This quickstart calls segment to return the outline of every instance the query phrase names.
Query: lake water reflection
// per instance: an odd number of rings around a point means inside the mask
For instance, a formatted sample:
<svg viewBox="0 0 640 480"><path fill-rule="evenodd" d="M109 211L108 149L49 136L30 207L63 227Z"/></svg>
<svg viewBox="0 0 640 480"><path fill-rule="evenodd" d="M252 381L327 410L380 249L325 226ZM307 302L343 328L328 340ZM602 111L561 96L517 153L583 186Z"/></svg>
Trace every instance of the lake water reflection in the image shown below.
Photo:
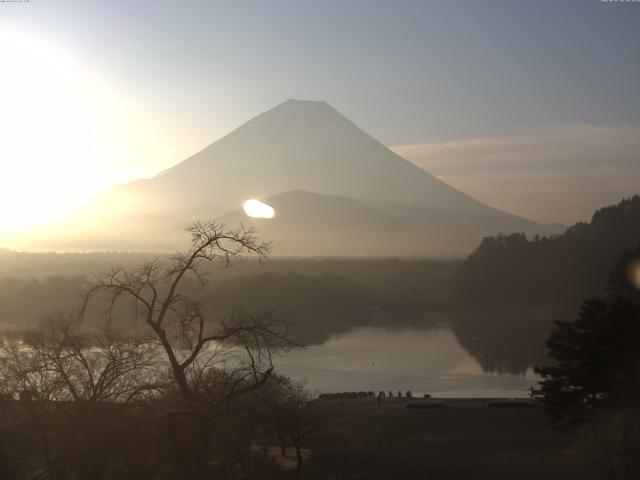
<svg viewBox="0 0 640 480"><path fill-rule="evenodd" d="M434 326L411 326L391 328L380 326L361 326L333 334L321 344L312 346L302 351L297 351L277 360L276 365L280 371L298 380L304 380L309 391L321 393L365 390L403 392L410 390L416 395L427 393L441 397L526 397L528 387L536 385L536 378L530 368L522 375L488 373L483 371L479 363L459 344L453 331L445 323Z"/></svg>

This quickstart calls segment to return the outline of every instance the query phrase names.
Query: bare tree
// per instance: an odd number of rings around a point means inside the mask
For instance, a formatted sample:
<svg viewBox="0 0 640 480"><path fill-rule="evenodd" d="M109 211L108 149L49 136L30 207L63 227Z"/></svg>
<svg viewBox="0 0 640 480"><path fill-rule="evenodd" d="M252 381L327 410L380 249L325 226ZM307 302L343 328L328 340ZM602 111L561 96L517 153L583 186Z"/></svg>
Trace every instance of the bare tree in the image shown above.
<svg viewBox="0 0 640 480"><path fill-rule="evenodd" d="M4 335L0 342L0 383L8 396L25 400L17 402L8 400L6 404L12 415L13 432L27 438L22 446L18 446L15 439L11 442L13 458L20 453L24 457L21 462L25 476L41 472L48 479L79 478L97 478L113 464L122 427L126 424L125 418L135 415L137 409L129 406L132 402L158 396L165 386L156 345L142 338L122 334L109 329L101 331L87 331L78 320L58 315L48 319L35 328Z"/></svg>
<svg viewBox="0 0 640 480"><path fill-rule="evenodd" d="M81 312L81 319L86 316L92 301L106 301L106 325L116 322L124 311L128 311L126 322L131 326L141 326L153 336L163 355L177 393L177 399L167 394L163 400L165 434L183 478L204 478L229 475L239 462L233 459L247 458L249 445L240 433L247 420L231 413L232 400L260 389L274 373L273 358L295 346L289 337L289 321L287 316L269 312L252 313L240 308L225 318L214 318L209 309L212 298L208 280L215 266L229 267L233 261L242 261L247 255L255 255L263 262L271 246L257 239L255 230L241 227L236 231L216 222L195 222L187 229L191 234L191 245L187 252L174 255L164 262L154 259L130 269L116 268L99 277L87 292ZM132 307L123 311L122 305Z"/></svg>
<svg viewBox="0 0 640 480"><path fill-rule="evenodd" d="M46 320L34 329L26 330L4 338L0 347L0 355L4 383L14 392L26 393L36 401L83 401L128 403L163 387L157 375L159 363L155 345L146 339L123 334L110 329L94 332L85 331L77 320L58 315Z"/></svg>
<svg viewBox="0 0 640 480"><path fill-rule="evenodd" d="M303 448L305 441L315 434L319 433L336 414L320 403L311 401L311 397L302 384L293 381L286 377L280 376L274 376L259 393L260 398L269 409L269 416L279 443L281 456L285 456L287 439L292 443L296 453L296 462L295 478L301 478L304 459Z"/></svg>
<svg viewBox="0 0 640 480"><path fill-rule="evenodd" d="M241 227L237 230L230 229L223 224L214 222L194 222L187 230L191 235L191 247L187 252L174 255L166 264L155 259L144 263L133 269L116 268L101 276L87 293L82 311L84 316L92 298L100 293L109 295L109 322L118 301L130 301L133 307L131 318L132 322L141 322L148 327L163 349L176 385L183 399L192 403L198 398L205 374L208 370L223 367L233 374L225 379L230 385L223 397L229 398L251 388L257 388L273 371L272 356L294 346L288 337L289 323L287 318L273 313L251 314L241 309L226 319L213 319L207 311L207 305L211 300L206 288L211 266L219 259L226 268L235 260L241 260L248 255L256 255L261 261L265 259L271 246L258 240L254 229ZM198 286L196 294L187 290L194 284Z"/></svg>
<svg viewBox="0 0 640 480"><path fill-rule="evenodd" d="M257 240L253 229L232 230L219 223L195 223L188 229L192 236L190 249L163 262L155 258L132 268L115 268L100 276L86 293L79 317L71 320L58 314L37 328L0 338L0 388L16 398L19 392L28 392L35 402L12 402L23 414L22 430L32 433L31 448L22 449L40 458L37 468L42 468L44 479L145 478L245 478L256 466L250 450L259 426L248 412L256 398L246 394L260 390L274 374L273 357L295 346L289 337L289 318L272 312L249 312L241 308L223 318L214 318L210 312L211 291L206 282L217 264L225 268L251 254L264 261L270 246ZM105 322L90 325L91 311L104 305L106 301Z"/></svg>

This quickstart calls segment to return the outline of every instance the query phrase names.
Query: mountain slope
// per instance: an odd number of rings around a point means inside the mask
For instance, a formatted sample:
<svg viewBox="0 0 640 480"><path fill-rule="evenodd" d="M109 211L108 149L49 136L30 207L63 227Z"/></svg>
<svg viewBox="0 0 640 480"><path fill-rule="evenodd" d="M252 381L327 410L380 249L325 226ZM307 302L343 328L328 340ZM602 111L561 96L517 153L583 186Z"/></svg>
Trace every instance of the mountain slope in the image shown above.
<svg viewBox="0 0 640 480"><path fill-rule="evenodd" d="M357 200L348 197L331 195L323 195L301 190L294 190L263 199L263 201L275 209L276 215L271 219L248 218L242 210L236 210L219 218L226 223L252 225L258 229L261 237L273 242L275 255L303 256L307 255L330 256L369 256L388 255L396 248L401 248L405 252L415 253L418 246L418 236L403 223ZM414 248L409 248L412 242Z"/></svg>
<svg viewBox="0 0 640 480"><path fill-rule="evenodd" d="M264 237L279 243L277 253L283 255L452 255L468 253L483 236L501 232L550 233L555 230L487 206L458 191L391 151L324 102L289 100L257 116L195 155L149 179L138 180L113 189L90 204L64 226L62 236L47 240L47 248L80 249L175 249L185 244L179 228L196 218L247 219L237 211L248 198L261 198L275 202L278 214L272 222L261 222Z"/></svg>
<svg viewBox="0 0 640 480"><path fill-rule="evenodd" d="M138 181L125 187L126 191L152 198L155 204L164 204L163 210L183 209L195 205L209 205L215 215L235 208L248 198L262 198L286 191L299 189L326 194L347 196L362 200L425 206L453 211L485 212L496 211L458 191L397 155L364 132L334 109L323 102L289 100L254 118L200 152L151 179Z"/></svg>
<svg viewBox="0 0 640 480"><path fill-rule="evenodd" d="M477 213L444 211L426 207L391 204L374 204L343 196L318 194L302 190L296 190L261 199L276 210L276 216L271 219L249 219L240 208L219 218L226 223L252 225L258 228L261 236L274 242L274 255L373 256L424 255L427 251L435 255L466 255L481 237L496 232L498 217L489 213ZM516 218L514 225L520 231L530 228L525 219L519 225Z"/></svg>

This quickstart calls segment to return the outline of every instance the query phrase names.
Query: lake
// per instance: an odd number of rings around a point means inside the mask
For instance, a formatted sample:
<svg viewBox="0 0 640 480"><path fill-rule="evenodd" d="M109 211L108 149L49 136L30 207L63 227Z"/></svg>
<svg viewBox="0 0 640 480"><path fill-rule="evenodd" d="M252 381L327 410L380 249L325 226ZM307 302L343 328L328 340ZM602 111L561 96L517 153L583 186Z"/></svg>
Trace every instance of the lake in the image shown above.
<svg viewBox="0 0 640 480"><path fill-rule="evenodd" d="M415 396L426 393L440 397L525 397L529 387L536 385L537 380L531 368L526 369L523 374L495 373L484 371L479 362L460 345L452 329L446 323L437 325L388 327L382 326L361 326L333 333L321 344L308 347L304 350L293 352L275 362L279 371L305 383L308 390L315 394L336 392L365 390L393 392L411 390ZM503 342L510 342L509 337L504 337Z"/></svg>

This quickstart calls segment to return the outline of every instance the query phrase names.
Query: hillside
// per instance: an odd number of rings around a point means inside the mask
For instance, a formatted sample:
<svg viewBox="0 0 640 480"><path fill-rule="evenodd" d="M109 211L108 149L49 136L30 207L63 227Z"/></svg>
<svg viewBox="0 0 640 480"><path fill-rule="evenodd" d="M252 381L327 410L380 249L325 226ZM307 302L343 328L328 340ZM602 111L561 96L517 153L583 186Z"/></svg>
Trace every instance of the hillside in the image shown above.
<svg viewBox="0 0 640 480"><path fill-rule="evenodd" d="M589 223L581 222L569 228L564 234L553 237L537 237L531 240L520 234L504 235L485 238L460 267L456 282L457 300L464 303L500 306L519 305L567 306L573 309L583 298L604 293L609 274L624 251L635 248L640 241L640 196L636 195L617 204L605 207L595 212Z"/></svg>

